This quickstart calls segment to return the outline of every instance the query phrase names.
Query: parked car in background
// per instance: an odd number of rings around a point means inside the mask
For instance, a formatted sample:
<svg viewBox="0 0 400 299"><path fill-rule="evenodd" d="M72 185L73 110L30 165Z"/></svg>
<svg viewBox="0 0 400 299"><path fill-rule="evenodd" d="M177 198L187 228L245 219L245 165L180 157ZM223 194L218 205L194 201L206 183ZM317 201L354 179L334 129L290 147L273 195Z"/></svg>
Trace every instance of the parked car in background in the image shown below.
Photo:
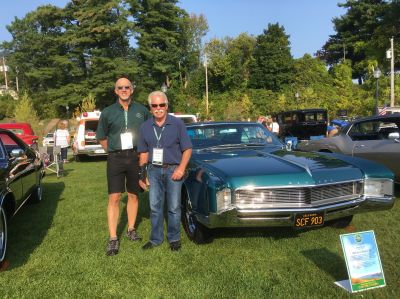
<svg viewBox="0 0 400 299"><path fill-rule="evenodd" d="M15 122L17 123L0 123L0 128L7 129L15 133L20 138L28 145L32 147L36 150L38 150L38 139L39 137L35 135L33 130L30 124L28 123L21 123Z"/></svg>
<svg viewBox="0 0 400 299"><path fill-rule="evenodd" d="M286 137L295 137L299 140L309 140L313 136L325 136L327 131L328 117L326 109L302 109L298 110L294 110L281 112L275 115L278 123L280 127L280 135L283 139Z"/></svg>
<svg viewBox="0 0 400 299"><path fill-rule="evenodd" d="M107 154L96 139L96 132L101 112L99 111L93 111L91 112L83 112L79 118L78 126L75 130L75 133L72 148L75 161L79 161L85 156L98 156L107 155Z"/></svg>
<svg viewBox="0 0 400 299"><path fill-rule="evenodd" d="M189 124L197 122L197 117L195 115L189 114L173 113L168 113L176 117L181 119L185 124Z"/></svg>
<svg viewBox="0 0 400 299"><path fill-rule="evenodd" d="M297 148L302 151L313 151L339 153L356 157L360 157L375 161L384 164L395 173L397 182L400 182L400 114L391 114L382 116L374 116L358 119L351 122L341 129L337 135L333 137L307 141L300 143Z"/></svg>
<svg viewBox="0 0 400 299"><path fill-rule="evenodd" d="M49 133L44 137L43 138L43 143L42 141L43 146L54 146L54 133L52 132L50 133Z"/></svg>
<svg viewBox="0 0 400 299"><path fill-rule="evenodd" d="M42 179L44 175L44 171L43 164L39 157L38 153L30 147L11 131L0 129L0 262L4 259L7 249L7 238L10 218L15 214L26 201L35 202L40 202L42 198ZM29 219L26 224L29 225Z"/></svg>
<svg viewBox="0 0 400 299"><path fill-rule="evenodd" d="M254 227L287 226L298 228L307 228L330 223L340 227L347 226L351 221L354 214L389 209L394 205L393 188L393 173L386 167L367 160L341 155L322 153L309 153L287 150L283 144L260 123L226 122L224 123L200 123L188 125L187 129L193 145L193 152L188 168L187 177L184 182L182 196L182 219L184 228L189 238L199 243L204 242L213 228L234 227Z"/></svg>

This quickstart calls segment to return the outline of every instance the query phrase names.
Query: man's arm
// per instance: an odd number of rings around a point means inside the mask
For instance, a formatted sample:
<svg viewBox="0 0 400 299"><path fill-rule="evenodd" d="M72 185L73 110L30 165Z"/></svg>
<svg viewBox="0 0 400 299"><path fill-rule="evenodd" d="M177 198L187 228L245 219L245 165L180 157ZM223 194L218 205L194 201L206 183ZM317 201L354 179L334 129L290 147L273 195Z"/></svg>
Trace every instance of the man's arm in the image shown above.
<svg viewBox="0 0 400 299"><path fill-rule="evenodd" d="M103 149L107 152L108 150L108 144L107 139L101 139L103 140L99 140L99 142Z"/></svg>
<svg viewBox="0 0 400 299"><path fill-rule="evenodd" d="M139 160L139 184L142 189L147 190L147 188L149 184L147 177L147 171L146 167L147 167L149 153L147 152L143 152L145 153L140 153Z"/></svg>
<svg viewBox="0 0 400 299"><path fill-rule="evenodd" d="M192 153L192 149L190 148L183 151L181 161L178 167L177 167L172 175L172 180L181 180L184 175L185 171L190 159Z"/></svg>

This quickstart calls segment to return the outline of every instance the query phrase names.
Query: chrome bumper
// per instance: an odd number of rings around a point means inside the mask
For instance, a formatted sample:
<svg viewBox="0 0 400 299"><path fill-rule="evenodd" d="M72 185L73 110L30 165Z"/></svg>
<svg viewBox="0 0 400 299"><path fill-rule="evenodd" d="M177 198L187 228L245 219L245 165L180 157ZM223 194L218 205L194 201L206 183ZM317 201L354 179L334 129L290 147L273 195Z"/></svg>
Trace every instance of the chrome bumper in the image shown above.
<svg viewBox="0 0 400 299"><path fill-rule="evenodd" d="M391 209L395 201L395 197L378 197L380 198L363 197L340 203L332 204L316 207L309 208L261 209L243 209L233 208L225 211L220 214L210 213L209 216L196 215L198 221L209 228L230 227L258 227L281 226L293 226L295 215L300 213L321 212L325 212L325 221L332 220L364 212L386 210Z"/></svg>

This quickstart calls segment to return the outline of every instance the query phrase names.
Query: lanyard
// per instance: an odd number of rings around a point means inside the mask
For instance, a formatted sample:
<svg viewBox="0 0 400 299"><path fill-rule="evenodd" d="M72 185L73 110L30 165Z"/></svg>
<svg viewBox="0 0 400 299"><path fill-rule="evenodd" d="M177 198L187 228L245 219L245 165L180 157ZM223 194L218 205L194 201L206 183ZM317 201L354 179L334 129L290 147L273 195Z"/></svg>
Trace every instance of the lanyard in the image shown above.
<svg viewBox="0 0 400 299"><path fill-rule="evenodd" d="M127 130L128 121L128 111L126 110L124 110L125 125L125 133L128 129Z"/></svg>
<svg viewBox="0 0 400 299"><path fill-rule="evenodd" d="M161 131L160 135L158 135L156 129L154 125L153 128L157 141L157 148L159 148L159 145L162 134L165 128L165 126L163 126Z"/></svg>

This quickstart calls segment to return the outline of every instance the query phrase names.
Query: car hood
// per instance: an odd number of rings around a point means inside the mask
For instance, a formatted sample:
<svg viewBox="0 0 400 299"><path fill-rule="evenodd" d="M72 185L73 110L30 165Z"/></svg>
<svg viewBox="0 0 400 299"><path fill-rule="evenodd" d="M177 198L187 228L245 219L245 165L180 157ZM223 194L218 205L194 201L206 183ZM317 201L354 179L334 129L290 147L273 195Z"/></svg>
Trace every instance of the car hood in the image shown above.
<svg viewBox="0 0 400 299"><path fill-rule="evenodd" d="M283 150L259 149L229 149L209 151L195 151L193 155L193 160L202 168L206 169L222 179L233 188L237 188L250 185L255 187L260 186L279 186L324 184L362 179L364 175L360 169L349 163L331 156L315 153L296 152Z"/></svg>

